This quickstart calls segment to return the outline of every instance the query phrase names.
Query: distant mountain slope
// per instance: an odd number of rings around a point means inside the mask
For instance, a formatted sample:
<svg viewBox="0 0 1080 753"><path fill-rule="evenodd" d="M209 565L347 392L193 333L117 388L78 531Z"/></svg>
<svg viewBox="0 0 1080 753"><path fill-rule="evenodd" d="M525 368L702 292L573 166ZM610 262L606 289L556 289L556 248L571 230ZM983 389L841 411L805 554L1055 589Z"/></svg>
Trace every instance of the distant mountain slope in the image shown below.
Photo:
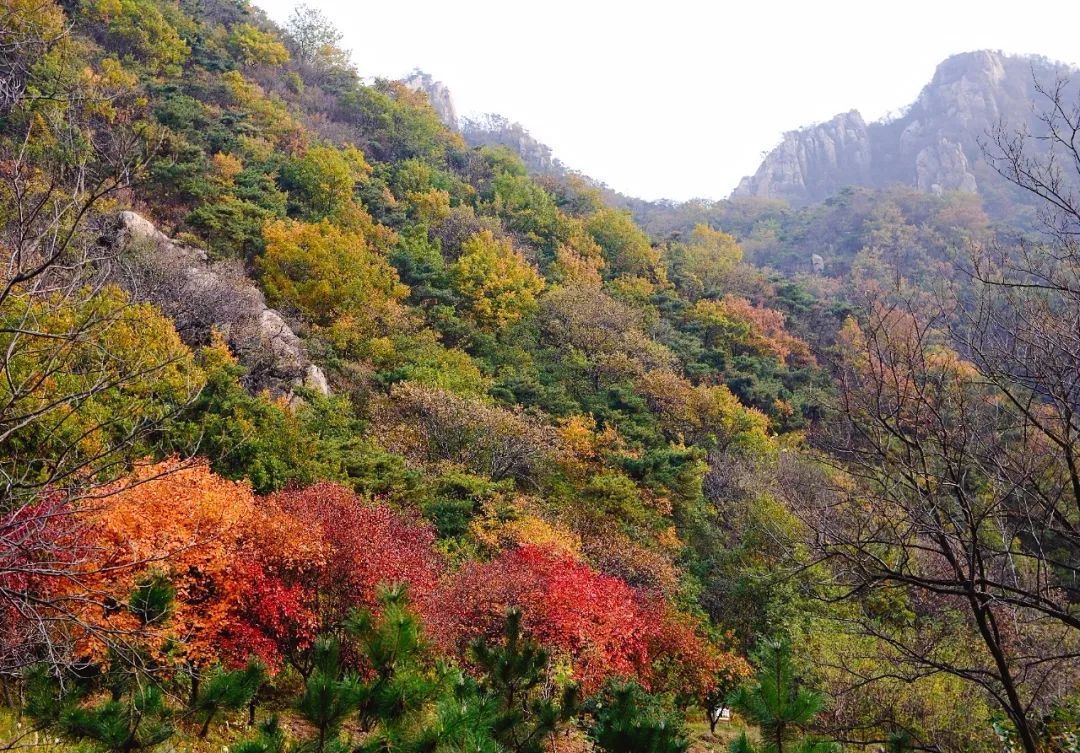
<svg viewBox="0 0 1080 753"><path fill-rule="evenodd" d="M919 96L899 117L867 124L857 109L840 114L826 122L789 132L766 157L754 175L743 178L730 197L739 200L779 200L797 207L818 203L849 187L883 188L898 185L937 195L954 191L980 194L985 210L993 218L1023 221L1024 205L1030 200L1000 179L982 157L981 141L1000 124L1041 132L1036 116L1051 103L1036 91L1036 82L1051 88L1058 78L1074 78L1063 91L1063 102L1077 101L1080 82L1076 69L1036 56L1012 56L985 50L954 55L942 62ZM403 81L409 86L427 94L441 118L460 132L469 146L502 145L519 155L531 173L565 181L572 174L601 189L607 203L632 211L635 219L656 239L688 231L696 222L713 222L726 203L697 200L687 202L651 201L620 194L593 177L578 174L554 156L553 148L535 139L524 126L492 113L475 119L457 117L448 88L428 75L417 70Z"/></svg>
<svg viewBox="0 0 1080 753"><path fill-rule="evenodd" d="M846 186L884 186L898 183L933 193L948 191L981 192L990 170L981 157L979 140L1003 121L1014 127L1032 124L1040 104L1035 82L1051 87L1057 78L1075 74L1076 70L1040 57L1007 55L986 50L953 55L938 66L933 79L899 118L866 124L857 110L838 115L829 121L784 134L783 141L767 155L756 173L743 179L731 196L786 200L796 205L824 200ZM1070 86L1066 102L1075 98L1075 83Z"/></svg>

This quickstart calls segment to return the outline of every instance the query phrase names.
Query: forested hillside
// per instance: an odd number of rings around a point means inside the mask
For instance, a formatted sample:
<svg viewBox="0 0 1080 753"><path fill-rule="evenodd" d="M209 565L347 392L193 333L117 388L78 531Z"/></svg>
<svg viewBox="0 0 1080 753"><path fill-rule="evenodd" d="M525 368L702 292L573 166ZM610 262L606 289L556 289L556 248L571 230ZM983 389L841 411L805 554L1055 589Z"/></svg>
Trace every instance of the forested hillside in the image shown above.
<svg viewBox="0 0 1080 753"><path fill-rule="evenodd" d="M991 225L975 197L849 191L834 203L800 211L769 202L727 203L656 241L590 182L560 172L535 177L506 146L468 146L419 92L400 82L361 79L328 18L303 6L279 29L244 0L4 0L0 6L0 637L0 738L6 748L115 751L495 751L876 750L1074 751L1080 710L1080 473L1077 469L1077 204L1034 163L1014 160L1011 178L1043 199L1049 235L1010 238Z"/></svg>

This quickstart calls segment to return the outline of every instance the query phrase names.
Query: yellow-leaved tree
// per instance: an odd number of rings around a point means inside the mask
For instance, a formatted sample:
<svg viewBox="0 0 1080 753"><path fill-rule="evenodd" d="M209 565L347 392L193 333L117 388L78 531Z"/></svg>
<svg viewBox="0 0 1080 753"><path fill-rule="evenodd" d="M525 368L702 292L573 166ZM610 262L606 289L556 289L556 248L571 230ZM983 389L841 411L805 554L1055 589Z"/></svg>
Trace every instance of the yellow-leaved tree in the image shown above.
<svg viewBox="0 0 1080 753"><path fill-rule="evenodd" d="M697 224L691 234L689 242L671 244L665 252L665 260L669 276L680 292L693 300L701 296L715 296L724 291L730 275L743 258L742 250L733 236L703 224Z"/></svg>
<svg viewBox="0 0 1080 753"><path fill-rule="evenodd" d="M513 324L537 309L537 295L544 289L543 279L513 246L510 241L496 238L492 232L484 231L471 236L462 246L462 253L451 268L451 276L455 289L464 299L468 314L480 327L493 330Z"/></svg>
<svg viewBox="0 0 1080 753"><path fill-rule="evenodd" d="M265 251L258 261L264 288L272 304L283 306L301 316L344 352L354 352L367 341L393 324L403 314L399 301L407 294L407 290L385 258L361 232L343 229L325 220L318 223L275 221L264 227Z"/></svg>

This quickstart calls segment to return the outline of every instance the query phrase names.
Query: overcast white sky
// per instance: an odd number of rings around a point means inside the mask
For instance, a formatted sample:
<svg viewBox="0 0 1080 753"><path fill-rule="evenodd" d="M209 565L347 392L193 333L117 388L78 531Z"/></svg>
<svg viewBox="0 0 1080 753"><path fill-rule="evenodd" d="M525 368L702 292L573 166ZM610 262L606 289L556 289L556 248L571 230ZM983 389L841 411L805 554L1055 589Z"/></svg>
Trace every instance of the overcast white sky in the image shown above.
<svg viewBox="0 0 1080 753"><path fill-rule="evenodd" d="M942 59L956 52L987 48L1037 54L1075 65L1080 64L1080 1L1052 0L1028 4L995 0L949 0L781 2L774 0L665 0L647 3L603 0L381 0L377 2L310 1L338 24L361 75L397 78L418 67L450 87L460 114L498 113L522 124L567 164L627 193L645 198L725 197L743 175L754 172L763 153L777 144L783 132L857 108L869 122L912 102ZM296 0L253 0L279 23L287 18Z"/></svg>

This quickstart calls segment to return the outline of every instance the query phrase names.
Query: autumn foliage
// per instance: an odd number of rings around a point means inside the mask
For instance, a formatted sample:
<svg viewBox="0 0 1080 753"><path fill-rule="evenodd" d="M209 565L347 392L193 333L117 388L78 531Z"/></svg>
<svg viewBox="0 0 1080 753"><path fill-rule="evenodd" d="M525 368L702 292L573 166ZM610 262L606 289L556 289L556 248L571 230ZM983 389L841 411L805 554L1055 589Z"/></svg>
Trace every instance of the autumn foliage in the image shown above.
<svg viewBox="0 0 1080 753"><path fill-rule="evenodd" d="M572 665L574 675L587 693L596 690L609 677L637 677L645 684L694 694L708 692L715 680L713 676L729 657L712 649L670 609L661 600L637 592L620 579L599 573L578 559L529 545L506 552L491 562L467 565L450 583L442 600L444 611L437 626L448 649L460 649L476 637L493 638L499 634L507 608L516 607L523 611L526 630ZM695 662L681 671L669 672L671 663ZM734 673L742 671L737 663L731 663Z"/></svg>
<svg viewBox="0 0 1080 753"><path fill-rule="evenodd" d="M615 577L598 572L571 553L530 544L509 549L487 562L473 562L451 572L437 551L432 527L329 482L257 498L247 484L221 479L204 464L170 460L141 466L79 514L81 549L69 543L65 549L81 558L71 564L76 577L49 585L55 595L66 591L87 626L82 645L86 654L104 661L112 644L101 635L117 636L180 668L206 667L221 659L238 666L254 655L274 671L289 663L303 673L309 671L309 651L317 635L340 627L355 608L378 609L377 590L381 584L403 583L438 647L464 658L468 642L478 637L498 638L509 606L523 609L526 629L572 668L574 678L590 693L610 677L637 677L643 684L695 696L708 692L723 666L740 671L733 658L709 645L687 621L657 596L639 592ZM147 620L120 606L152 577L164 577L175 592L168 616ZM28 523L5 522L13 534L25 529ZM53 535L59 542L66 535L58 529Z"/></svg>
<svg viewBox="0 0 1080 753"><path fill-rule="evenodd" d="M265 502L297 523L306 536L320 540L325 548L325 559L315 567L309 567L302 581L321 596L320 622L327 627L343 619L351 609L358 607L373 608L376 604L376 588L383 583L401 583L407 585L413 602L425 604L433 592L440 573L440 563L433 549L435 534L429 526L410 520L386 507L367 503L349 490L337 484L321 483L302 490L290 490L270 496Z"/></svg>

